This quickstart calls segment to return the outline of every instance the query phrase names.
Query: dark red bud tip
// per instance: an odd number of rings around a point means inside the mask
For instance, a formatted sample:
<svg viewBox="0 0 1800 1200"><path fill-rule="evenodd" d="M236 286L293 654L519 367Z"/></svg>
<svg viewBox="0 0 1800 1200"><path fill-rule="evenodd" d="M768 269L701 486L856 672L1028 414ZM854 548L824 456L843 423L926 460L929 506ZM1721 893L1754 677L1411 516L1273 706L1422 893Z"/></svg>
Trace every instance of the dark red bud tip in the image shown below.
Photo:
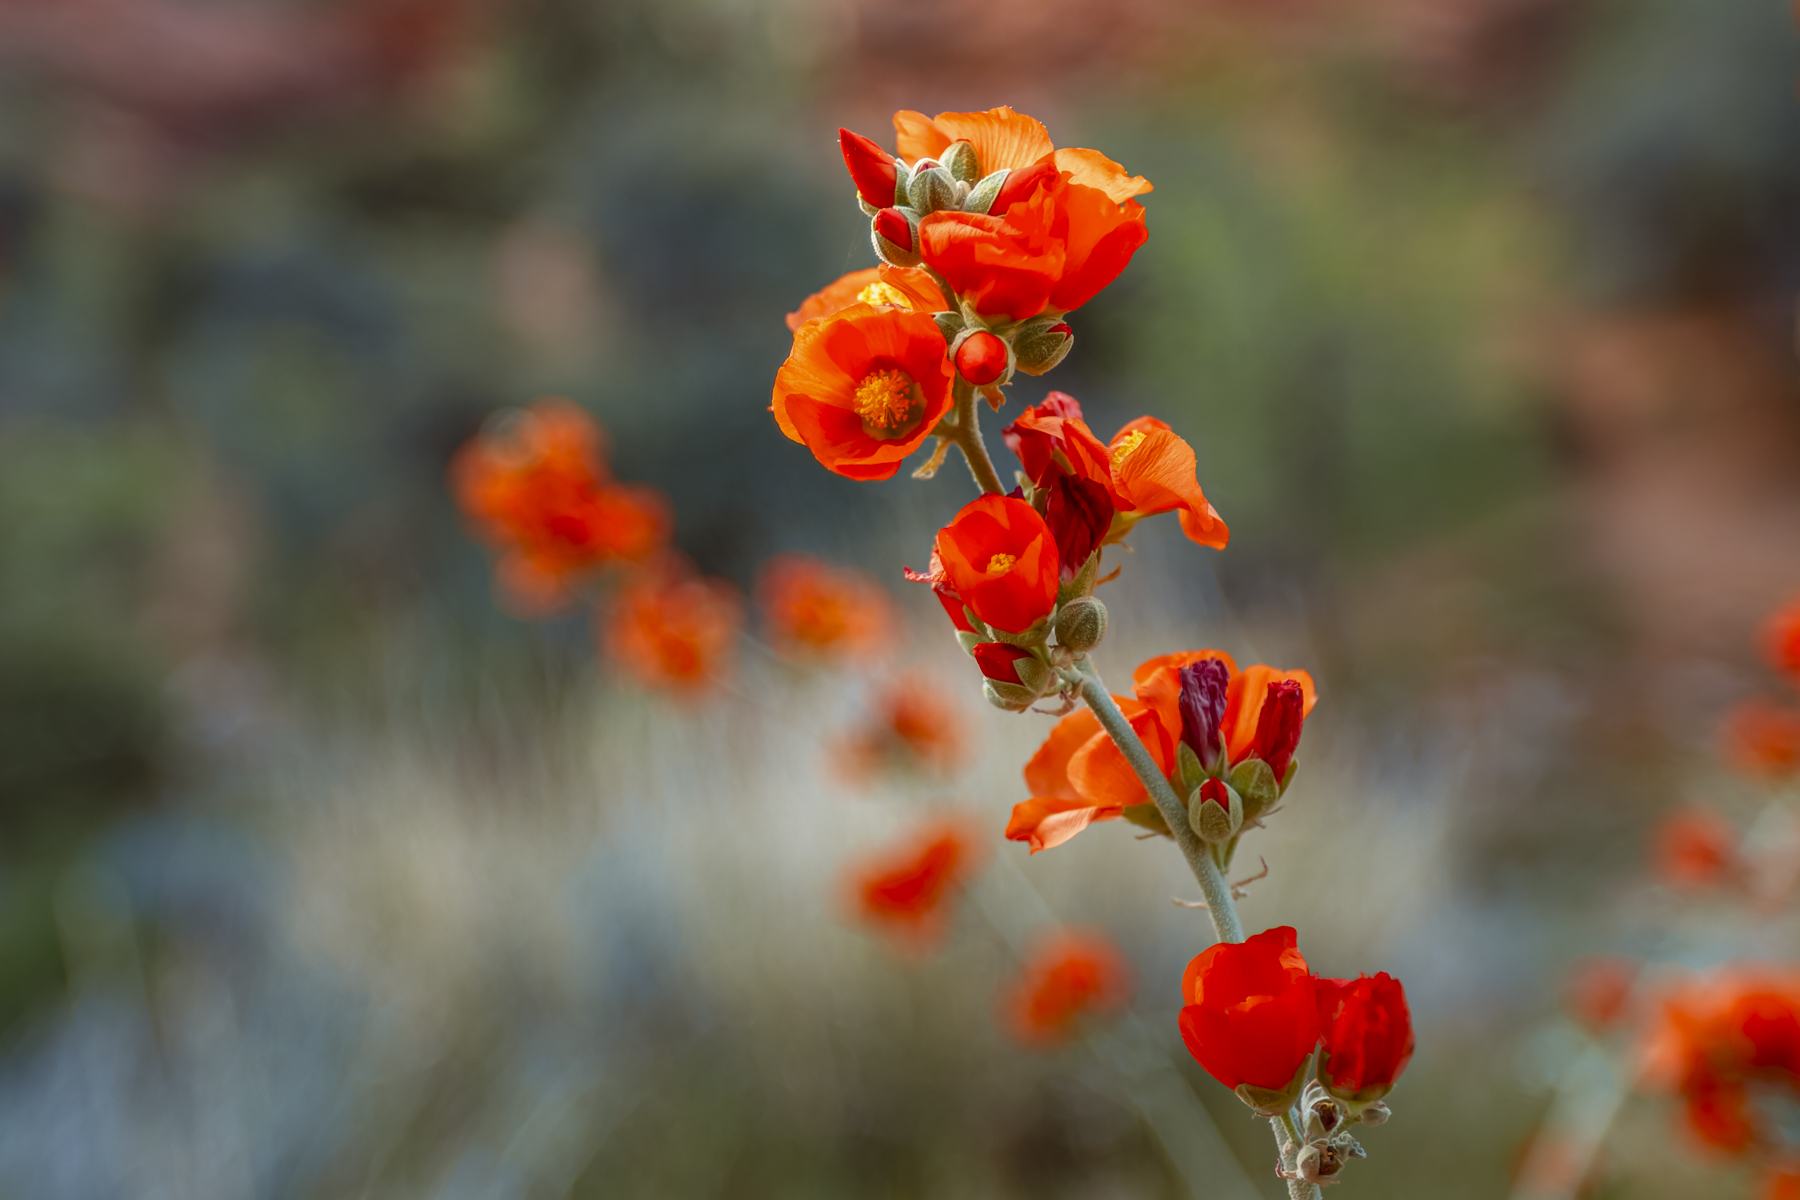
<svg viewBox="0 0 1800 1200"><path fill-rule="evenodd" d="M979 331L966 338L958 348L955 359L957 369L964 379L978 387L997 381L1005 372L1008 364L1008 349L1002 340L991 332Z"/></svg>
<svg viewBox="0 0 1800 1200"><path fill-rule="evenodd" d="M1203 802L1212 802L1217 804L1222 808L1229 810L1230 802L1229 792L1224 782L1216 777L1207 779L1200 787L1200 796Z"/></svg>
<svg viewBox="0 0 1800 1200"><path fill-rule="evenodd" d="M915 250L912 228L906 217L895 208L889 206L876 214L873 224L875 232L892 244L907 250Z"/></svg>
<svg viewBox="0 0 1800 1200"><path fill-rule="evenodd" d="M840 146L850 174L862 199L876 208L890 208L896 200L897 171L893 157L873 140L845 129L840 129Z"/></svg>
<svg viewBox="0 0 1800 1200"><path fill-rule="evenodd" d="M1058 176L1058 171L1051 162L1041 162L1028 167L1014 170L1009 174L988 211L989 215L1002 216L1012 204L1029 198L1042 185Z"/></svg>
<svg viewBox="0 0 1800 1200"><path fill-rule="evenodd" d="M1047 331L1049 334L1067 337L1072 337L1072 329L1067 323L1060 323L1053 326Z"/></svg>
<svg viewBox="0 0 1800 1200"><path fill-rule="evenodd" d="M1255 736L1253 754L1269 764L1278 781L1282 778L1293 759L1304 725L1304 694L1300 684L1291 680L1281 680L1268 685Z"/></svg>
<svg viewBox="0 0 1800 1200"><path fill-rule="evenodd" d="M1019 659L1031 657L1031 652L1005 643L977 643L972 652L980 670L987 679L1024 686L1017 672L1016 664Z"/></svg>

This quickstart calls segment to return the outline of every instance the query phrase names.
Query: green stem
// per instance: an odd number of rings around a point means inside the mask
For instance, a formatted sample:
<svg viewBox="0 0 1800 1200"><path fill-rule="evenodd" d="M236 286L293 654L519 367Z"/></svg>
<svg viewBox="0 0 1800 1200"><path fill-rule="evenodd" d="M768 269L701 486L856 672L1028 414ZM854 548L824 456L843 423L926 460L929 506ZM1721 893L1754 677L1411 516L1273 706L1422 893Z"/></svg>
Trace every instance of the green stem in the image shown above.
<svg viewBox="0 0 1800 1200"><path fill-rule="evenodd" d="M956 423L950 437L963 453L976 483L984 493L1000 494L1005 492L983 440L981 430L977 398L972 387L960 378L954 384Z"/></svg>
<svg viewBox="0 0 1800 1200"><path fill-rule="evenodd" d="M1216 862L1190 826L1186 808L1121 711L1089 659L1084 659L1078 666L1081 695L1125 757L1159 809L1200 886L1218 939L1225 942L1243 942L1244 934L1228 885Z"/></svg>

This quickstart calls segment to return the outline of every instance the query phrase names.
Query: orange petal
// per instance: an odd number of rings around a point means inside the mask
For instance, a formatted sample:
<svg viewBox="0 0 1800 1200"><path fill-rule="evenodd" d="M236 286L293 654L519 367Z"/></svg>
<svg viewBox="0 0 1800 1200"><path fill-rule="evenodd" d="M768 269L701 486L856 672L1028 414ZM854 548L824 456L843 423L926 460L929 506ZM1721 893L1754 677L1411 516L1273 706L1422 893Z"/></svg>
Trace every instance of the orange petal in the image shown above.
<svg viewBox="0 0 1800 1200"><path fill-rule="evenodd" d="M930 123L943 141L927 153L934 157L953 141L968 140L975 150L980 174L985 176L1003 168L1018 169L1032 165L1053 152L1054 147L1047 131L1039 121L1004 106L982 112L962 113L942 112ZM900 114L896 114L896 130L900 133Z"/></svg>
<svg viewBox="0 0 1800 1200"><path fill-rule="evenodd" d="M1053 161L1058 171L1068 173L1071 182L1103 191L1116 203L1124 204L1136 196L1153 191L1153 186L1143 176L1132 176L1121 166L1096 150L1075 148L1062 148L1054 152Z"/></svg>
<svg viewBox="0 0 1800 1200"><path fill-rule="evenodd" d="M1303 670L1283 671L1261 664L1253 664L1232 678L1228 688L1226 710L1222 722L1230 758L1235 762L1247 753L1254 739L1260 712L1270 684L1284 679L1300 683L1304 695L1303 716L1310 714L1316 703L1315 685L1309 673Z"/></svg>
<svg viewBox="0 0 1800 1200"><path fill-rule="evenodd" d="M1148 793L1116 744L1102 731L1089 739L1069 760L1068 777L1078 795L1088 802L1107 807L1119 808L1149 802ZM1173 746L1158 713L1135 699L1114 697L1161 771L1168 772Z"/></svg>
<svg viewBox="0 0 1800 1200"><path fill-rule="evenodd" d="M1158 656L1144 662L1133 672L1133 681L1141 699L1144 695L1143 687L1160 668L1167 667L1177 668L1211 658L1222 660L1232 675L1237 675L1237 666L1232 656L1222 651L1213 649L1202 649Z"/></svg>
<svg viewBox="0 0 1800 1200"><path fill-rule="evenodd" d="M1083 801L1048 798L1035 798L1014 806L1005 834L1008 839L1028 842L1032 853L1062 844L1083 830L1092 822L1116 818L1120 812L1116 807L1093 805Z"/></svg>
<svg viewBox="0 0 1800 1200"><path fill-rule="evenodd" d="M1229 531L1203 493L1197 480L1194 451L1185 441L1168 429L1128 430L1113 439L1113 473L1116 496L1125 510L1145 514L1180 510L1183 530L1192 540L1216 549L1225 548Z"/></svg>
<svg viewBox="0 0 1800 1200"><path fill-rule="evenodd" d="M1080 799L1068 777L1068 764L1075 752L1101 730L1098 720L1091 711L1084 708L1062 718L1024 768L1024 779L1027 787L1034 796L1076 801Z"/></svg>
<svg viewBox="0 0 1800 1200"><path fill-rule="evenodd" d="M937 158L952 140L940 130L922 113L910 110L902 110L895 113L893 121L896 132L896 154L910 164L923 157Z"/></svg>

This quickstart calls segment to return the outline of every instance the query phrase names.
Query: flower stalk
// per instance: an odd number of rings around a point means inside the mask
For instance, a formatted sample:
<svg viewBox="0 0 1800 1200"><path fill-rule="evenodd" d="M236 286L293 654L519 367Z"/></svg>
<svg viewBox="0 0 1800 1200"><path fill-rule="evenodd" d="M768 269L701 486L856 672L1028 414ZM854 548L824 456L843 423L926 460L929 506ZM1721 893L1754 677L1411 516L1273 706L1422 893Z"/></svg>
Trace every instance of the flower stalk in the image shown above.
<svg viewBox="0 0 1800 1200"><path fill-rule="evenodd" d="M984 442L981 430L976 392L970 384L958 377L953 388L955 402L954 413L955 423L950 428L950 438L962 452L976 484L984 493L999 494L1005 491Z"/></svg>

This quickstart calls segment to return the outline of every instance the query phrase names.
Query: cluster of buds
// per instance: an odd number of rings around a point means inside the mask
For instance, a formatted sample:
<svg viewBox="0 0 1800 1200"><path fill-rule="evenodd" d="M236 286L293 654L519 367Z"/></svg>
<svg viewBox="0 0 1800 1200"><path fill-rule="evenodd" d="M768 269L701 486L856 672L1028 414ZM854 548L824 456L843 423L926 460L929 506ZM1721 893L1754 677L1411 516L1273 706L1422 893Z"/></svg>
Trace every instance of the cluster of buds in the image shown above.
<svg viewBox="0 0 1800 1200"><path fill-rule="evenodd" d="M1293 1178L1320 1185L1332 1183L1349 1160L1367 1158L1366 1152L1350 1133L1357 1123L1372 1126L1383 1124L1391 1114L1384 1102L1376 1101L1364 1106L1355 1114L1317 1081L1312 1081L1302 1092L1299 1102L1301 1142L1284 1142L1276 1173L1283 1178Z"/></svg>

